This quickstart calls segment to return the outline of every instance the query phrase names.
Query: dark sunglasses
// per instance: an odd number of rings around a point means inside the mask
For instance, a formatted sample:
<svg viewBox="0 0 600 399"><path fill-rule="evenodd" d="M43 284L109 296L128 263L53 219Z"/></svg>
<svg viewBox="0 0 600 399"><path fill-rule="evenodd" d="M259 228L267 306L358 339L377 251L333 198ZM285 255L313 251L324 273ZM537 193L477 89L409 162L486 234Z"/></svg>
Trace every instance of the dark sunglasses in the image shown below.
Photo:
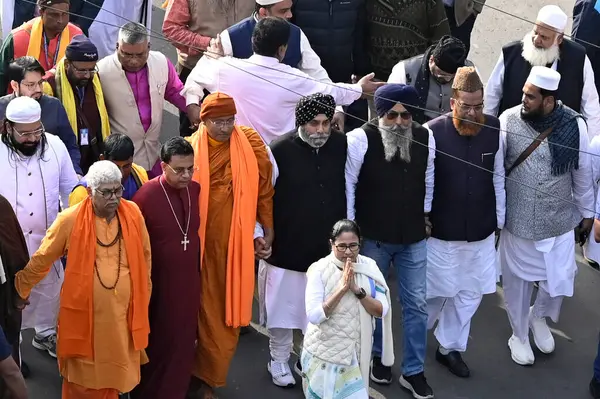
<svg viewBox="0 0 600 399"><path fill-rule="evenodd" d="M410 112L408 111L399 112L395 111L390 111L386 114L388 120L396 120L399 116L404 120L409 120L412 116Z"/></svg>

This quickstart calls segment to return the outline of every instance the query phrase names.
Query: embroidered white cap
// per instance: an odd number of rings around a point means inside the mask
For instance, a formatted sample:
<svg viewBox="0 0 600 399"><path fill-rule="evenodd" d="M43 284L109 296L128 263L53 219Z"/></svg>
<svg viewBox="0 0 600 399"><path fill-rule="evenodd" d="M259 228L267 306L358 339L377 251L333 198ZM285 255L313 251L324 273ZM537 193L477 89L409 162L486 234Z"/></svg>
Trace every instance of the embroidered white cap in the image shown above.
<svg viewBox="0 0 600 399"><path fill-rule="evenodd" d="M256 3L262 6L266 6L275 4L280 2L284 0L256 0Z"/></svg>
<svg viewBox="0 0 600 399"><path fill-rule="evenodd" d="M21 96L13 99L8 103L6 110L6 119L14 123L33 123L41 120L41 108L39 103L32 98L25 96Z"/></svg>
<svg viewBox="0 0 600 399"><path fill-rule="evenodd" d="M567 15L561 8L556 5L548 5L541 8L537 16L536 22L545 24L555 29L560 32L564 32L567 25L568 19Z"/></svg>
<svg viewBox="0 0 600 399"><path fill-rule="evenodd" d="M541 66L534 66L531 71L528 77L527 82L539 88L551 91L557 90L560 82L561 77L560 73L550 68Z"/></svg>

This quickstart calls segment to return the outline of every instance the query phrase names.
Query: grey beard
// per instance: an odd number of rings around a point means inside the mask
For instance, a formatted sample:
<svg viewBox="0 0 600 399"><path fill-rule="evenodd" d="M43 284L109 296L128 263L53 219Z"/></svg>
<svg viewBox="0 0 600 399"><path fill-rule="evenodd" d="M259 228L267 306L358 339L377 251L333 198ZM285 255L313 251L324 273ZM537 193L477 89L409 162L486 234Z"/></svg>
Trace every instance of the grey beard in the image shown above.
<svg viewBox="0 0 600 399"><path fill-rule="evenodd" d="M322 147L327 141L330 136L330 131L311 135L308 134L303 126L299 126L298 131L299 137L310 146L317 149Z"/></svg>
<svg viewBox="0 0 600 399"><path fill-rule="evenodd" d="M551 48L547 49L539 49L534 46L532 39L533 37L531 31L524 36L523 43L522 57L527 61L533 66L546 66L553 63L560 58L560 50L557 44L553 44Z"/></svg>
<svg viewBox="0 0 600 399"><path fill-rule="evenodd" d="M391 127L383 125L380 121L379 128L382 137L382 141L384 148L384 153L386 161L391 162L397 153L401 160L407 163L411 162L411 156L410 152L413 138L412 128L404 129L397 125Z"/></svg>

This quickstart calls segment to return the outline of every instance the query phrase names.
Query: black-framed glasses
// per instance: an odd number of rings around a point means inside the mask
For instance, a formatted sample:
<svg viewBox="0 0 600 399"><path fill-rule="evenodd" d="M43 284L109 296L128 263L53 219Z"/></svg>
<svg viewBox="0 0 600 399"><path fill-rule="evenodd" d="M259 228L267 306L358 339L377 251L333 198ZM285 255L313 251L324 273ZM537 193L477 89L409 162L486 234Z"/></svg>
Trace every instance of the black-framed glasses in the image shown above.
<svg viewBox="0 0 600 399"><path fill-rule="evenodd" d="M35 138L39 138L44 134L45 130L44 126L45 125L41 124L41 127L32 131L24 132L22 132L18 131L13 125L12 129L19 137L24 139Z"/></svg>
<svg viewBox="0 0 600 399"><path fill-rule="evenodd" d="M459 107L463 110L467 112L470 112L471 110L475 112L480 112L482 111L484 107L484 103L476 104L477 105L466 104L459 100L455 100Z"/></svg>
<svg viewBox="0 0 600 399"><path fill-rule="evenodd" d="M122 185L121 186L117 188L112 190L106 189L105 190L95 189L96 192L101 195L104 199L108 200L115 196L115 198L120 198L123 196L124 188Z"/></svg>
<svg viewBox="0 0 600 399"><path fill-rule="evenodd" d="M197 168L194 166L187 168L174 168L167 164L167 165L171 171L175 174L179 176L185 174L186 171L189 175L193 175Z"/></svg>
<svg viewBox="0 0 600 399"><path fill-rule="evenodd" d="M388 111L386 115L388 120L395 120L399 117L404 120L409 120L412 116L412 114L408 111L396 112L398 111Z"/></svg>
<svg viewBox="0 0 600 399"><path fill-rule="evenodd" d="M359 250L360 246L360 244L358 243L351 243L349 244L336 244L334 245L336 249L340 252L345 252L349 249L351 252L355 252Z"/></svg>

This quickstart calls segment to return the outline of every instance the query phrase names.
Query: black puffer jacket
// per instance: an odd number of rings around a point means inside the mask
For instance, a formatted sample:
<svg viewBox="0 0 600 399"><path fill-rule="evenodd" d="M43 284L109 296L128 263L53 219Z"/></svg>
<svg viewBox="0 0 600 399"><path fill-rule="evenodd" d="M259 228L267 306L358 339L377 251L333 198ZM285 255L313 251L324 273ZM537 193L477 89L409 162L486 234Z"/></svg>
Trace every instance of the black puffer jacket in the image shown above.
<svg viewBox="0 0 600 399"><path fill-rule="evenodd" d="M292 22L301 28L306 35L313 49L321 59L321 63L333 82L349 82L352 74L361 76L370 72L365 50L365 0L295 0L293 8L293 15Z"/></svg>

